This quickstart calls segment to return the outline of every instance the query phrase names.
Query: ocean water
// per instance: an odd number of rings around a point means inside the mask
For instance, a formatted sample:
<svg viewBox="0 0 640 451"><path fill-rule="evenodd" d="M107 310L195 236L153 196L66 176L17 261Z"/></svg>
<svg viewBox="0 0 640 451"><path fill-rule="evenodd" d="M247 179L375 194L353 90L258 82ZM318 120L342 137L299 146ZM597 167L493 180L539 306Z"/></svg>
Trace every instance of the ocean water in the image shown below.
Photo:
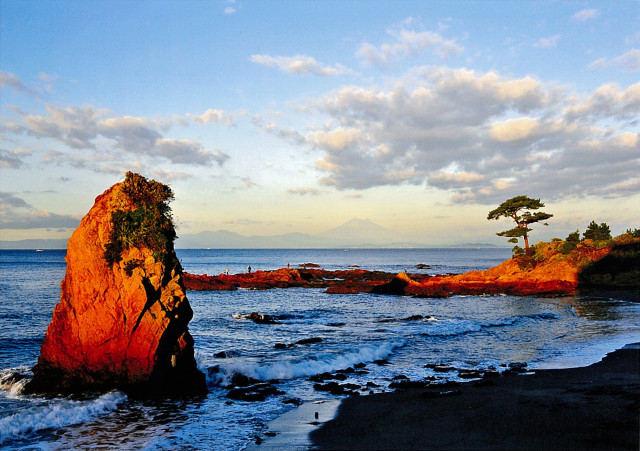
<svg viewBox="0 0 640 451"><path fill-rule="evenodd" d="M120 392L68 397L25 396L19 392L25 381L11 382L7 376L16 372L29 375L59 296L59 286L65 272L64 251L0 251L0 447L8 449L81 449L85 448L130 449L243 449L266 431L268 422L294 407L284 400L317 401L334 397L314 390L309 377L322 372L332 372L364 362L367 373L351 377L346 381L364 386L368 381L381 386L374 391L387 390L392 378L401 374L417 380L435 375L425 364L447 363L458 368L473 369L524 361L532 368L583 366L600 360L605 354L628 343L640 341L640 305L619 295L548 298L501 296L456 296L445 299L421 299L363 294L334 296L319 289L240 290L232 292L188 292L188 297L195 314L189 328L195 340L196 354L200 368L210 375L208 396L180 400L156 401L132 400ZM456 273L489 268L510 257L508 249L427 249L321 250L178 250L178 256L187 272L214 275L228 271L267 270L313 262L327 269L358 267L389 272ZM224 387L235 372L263 380L277 380L277 388L287 394L270 397L264 402L230 401ZM254 311L278 317L278 324L259 325L241 317ZM278 349L276 343L293 344L301 339L320 337L321 342ZM457 381L457 372L437 374ZM377 366L373 361L386 358L390 365ZM226 351L230 358L215 357L221 351ZM430 265L425 269L416 269L417 264ZM424 319L407 319L418 314Z"/></svg>

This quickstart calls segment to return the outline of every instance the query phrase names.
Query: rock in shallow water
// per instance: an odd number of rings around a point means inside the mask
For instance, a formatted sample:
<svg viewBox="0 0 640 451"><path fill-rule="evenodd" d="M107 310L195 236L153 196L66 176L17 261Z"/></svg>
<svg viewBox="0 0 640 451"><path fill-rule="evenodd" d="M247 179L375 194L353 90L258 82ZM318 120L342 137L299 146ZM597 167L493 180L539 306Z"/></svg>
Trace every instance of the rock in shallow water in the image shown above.
<svg viewBox="0 0 640 451"><path fill-rule="evenodd" d="M169 187L128 172L125 182L118 183L97 197L94 205L69 240L66 254L67 270L61 285L61 300L56 306L42 346L38 362L34 369L34 377L25 389L29 393L66 393L120 389L133 396L155 397L206 393L206 378L197 368L194 357L193 340L187 328L193 313L185 294L181 267L173 248L174 232L168 202L174 196Z"/></svg>

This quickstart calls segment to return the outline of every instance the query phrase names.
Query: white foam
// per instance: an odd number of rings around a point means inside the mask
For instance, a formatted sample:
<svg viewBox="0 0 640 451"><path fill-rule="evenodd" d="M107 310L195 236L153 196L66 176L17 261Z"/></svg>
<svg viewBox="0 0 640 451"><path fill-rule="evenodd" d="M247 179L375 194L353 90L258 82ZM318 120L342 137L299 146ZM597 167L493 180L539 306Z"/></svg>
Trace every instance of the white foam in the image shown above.
<svg viewBox="0 0 640 451"><path fill-rule="evenodd" d="M557 369L581 367L588 366L599 362L608 354L624 347L630 342L636 342L640 340L640 334L630 335L616 336L594 343L590 343L585 345L573 346L570 350L566 350L561 354L532 365L537 369Z"/></svg>
<svg viewBox="0 0 640 451"><path fill-rule="evenodd" d="M10 371L0 373L0 390L7 392L3 394L9 398L14 398L18 396L22 391L24 387L29 380L30 379L26 377L22 377L21 379L16 380L15 376L22 374L19 372Z"/></svg>
<svg viewBox="0 0 640 451"><path fill-rule="evenodd" d="M27 408L7 417L0 419L0 444L13 440L22 438L31 433L50 428L57 428L82 423L114 410L127 399L126 395L120 392L110 392L92 400L80 401L63 398L50 400L45 404Z"/></svg>
<svg viewBox="0 0 640 451"><path fill-rule="evenodd" d="M251 364L244 362L235 362L221 367L220 372L211 376L215 379L209 382L221 384L228 383L233 374L240 373L259 380L292 379L306 377L325 372L330 372L346 368L361 362L365 363L387 358L392 354L394 349L404 345L404 340L382 342L379 346L364 346L357 349L340 354L332 353L323 353L310 355L301 361L283 361L267 364Z"/></svg>

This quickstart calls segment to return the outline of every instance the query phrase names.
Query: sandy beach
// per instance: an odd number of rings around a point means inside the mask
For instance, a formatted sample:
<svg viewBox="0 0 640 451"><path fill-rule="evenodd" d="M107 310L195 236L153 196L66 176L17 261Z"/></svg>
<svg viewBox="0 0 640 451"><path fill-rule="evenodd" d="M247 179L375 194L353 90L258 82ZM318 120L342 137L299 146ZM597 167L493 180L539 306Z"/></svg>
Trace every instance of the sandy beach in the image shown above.
<svg viewBox="0 0 640 451"><path fill-rule="evenodd" d="M577 449L639 449L640 373L640 344L633 344L607 355L602 361L587 367L556 370L540 370L524 375L501 376L451 387L407 390L346 398L340 406L336 417L309 434L316 449Z"/></svg>

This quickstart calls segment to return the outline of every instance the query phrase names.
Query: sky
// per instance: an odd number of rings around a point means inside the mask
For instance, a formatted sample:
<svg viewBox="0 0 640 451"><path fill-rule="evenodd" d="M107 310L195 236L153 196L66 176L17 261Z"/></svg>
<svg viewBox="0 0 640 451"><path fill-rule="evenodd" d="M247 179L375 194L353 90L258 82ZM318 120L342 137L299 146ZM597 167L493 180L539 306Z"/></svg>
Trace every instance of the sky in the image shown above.
<svg viewBox="0 0 640 451"><path fill-rule="evenodd" d="M68 237L99 195L130 170L170 185L176 194L172 206L179 235L224 229L245 235L273 235L294 232L318 234L356 217L369 219L411 241L433 245L474 242L507 243L494 234L512 226L508 221L486 221L488 211L517 194L541 199L552 218L548 227L533 226L532 242L585 230L590 221L609 223L614 236L640 224L640 2L632 1L247 1L144 1L2 0L0 8L0 240Z"/></svg>

